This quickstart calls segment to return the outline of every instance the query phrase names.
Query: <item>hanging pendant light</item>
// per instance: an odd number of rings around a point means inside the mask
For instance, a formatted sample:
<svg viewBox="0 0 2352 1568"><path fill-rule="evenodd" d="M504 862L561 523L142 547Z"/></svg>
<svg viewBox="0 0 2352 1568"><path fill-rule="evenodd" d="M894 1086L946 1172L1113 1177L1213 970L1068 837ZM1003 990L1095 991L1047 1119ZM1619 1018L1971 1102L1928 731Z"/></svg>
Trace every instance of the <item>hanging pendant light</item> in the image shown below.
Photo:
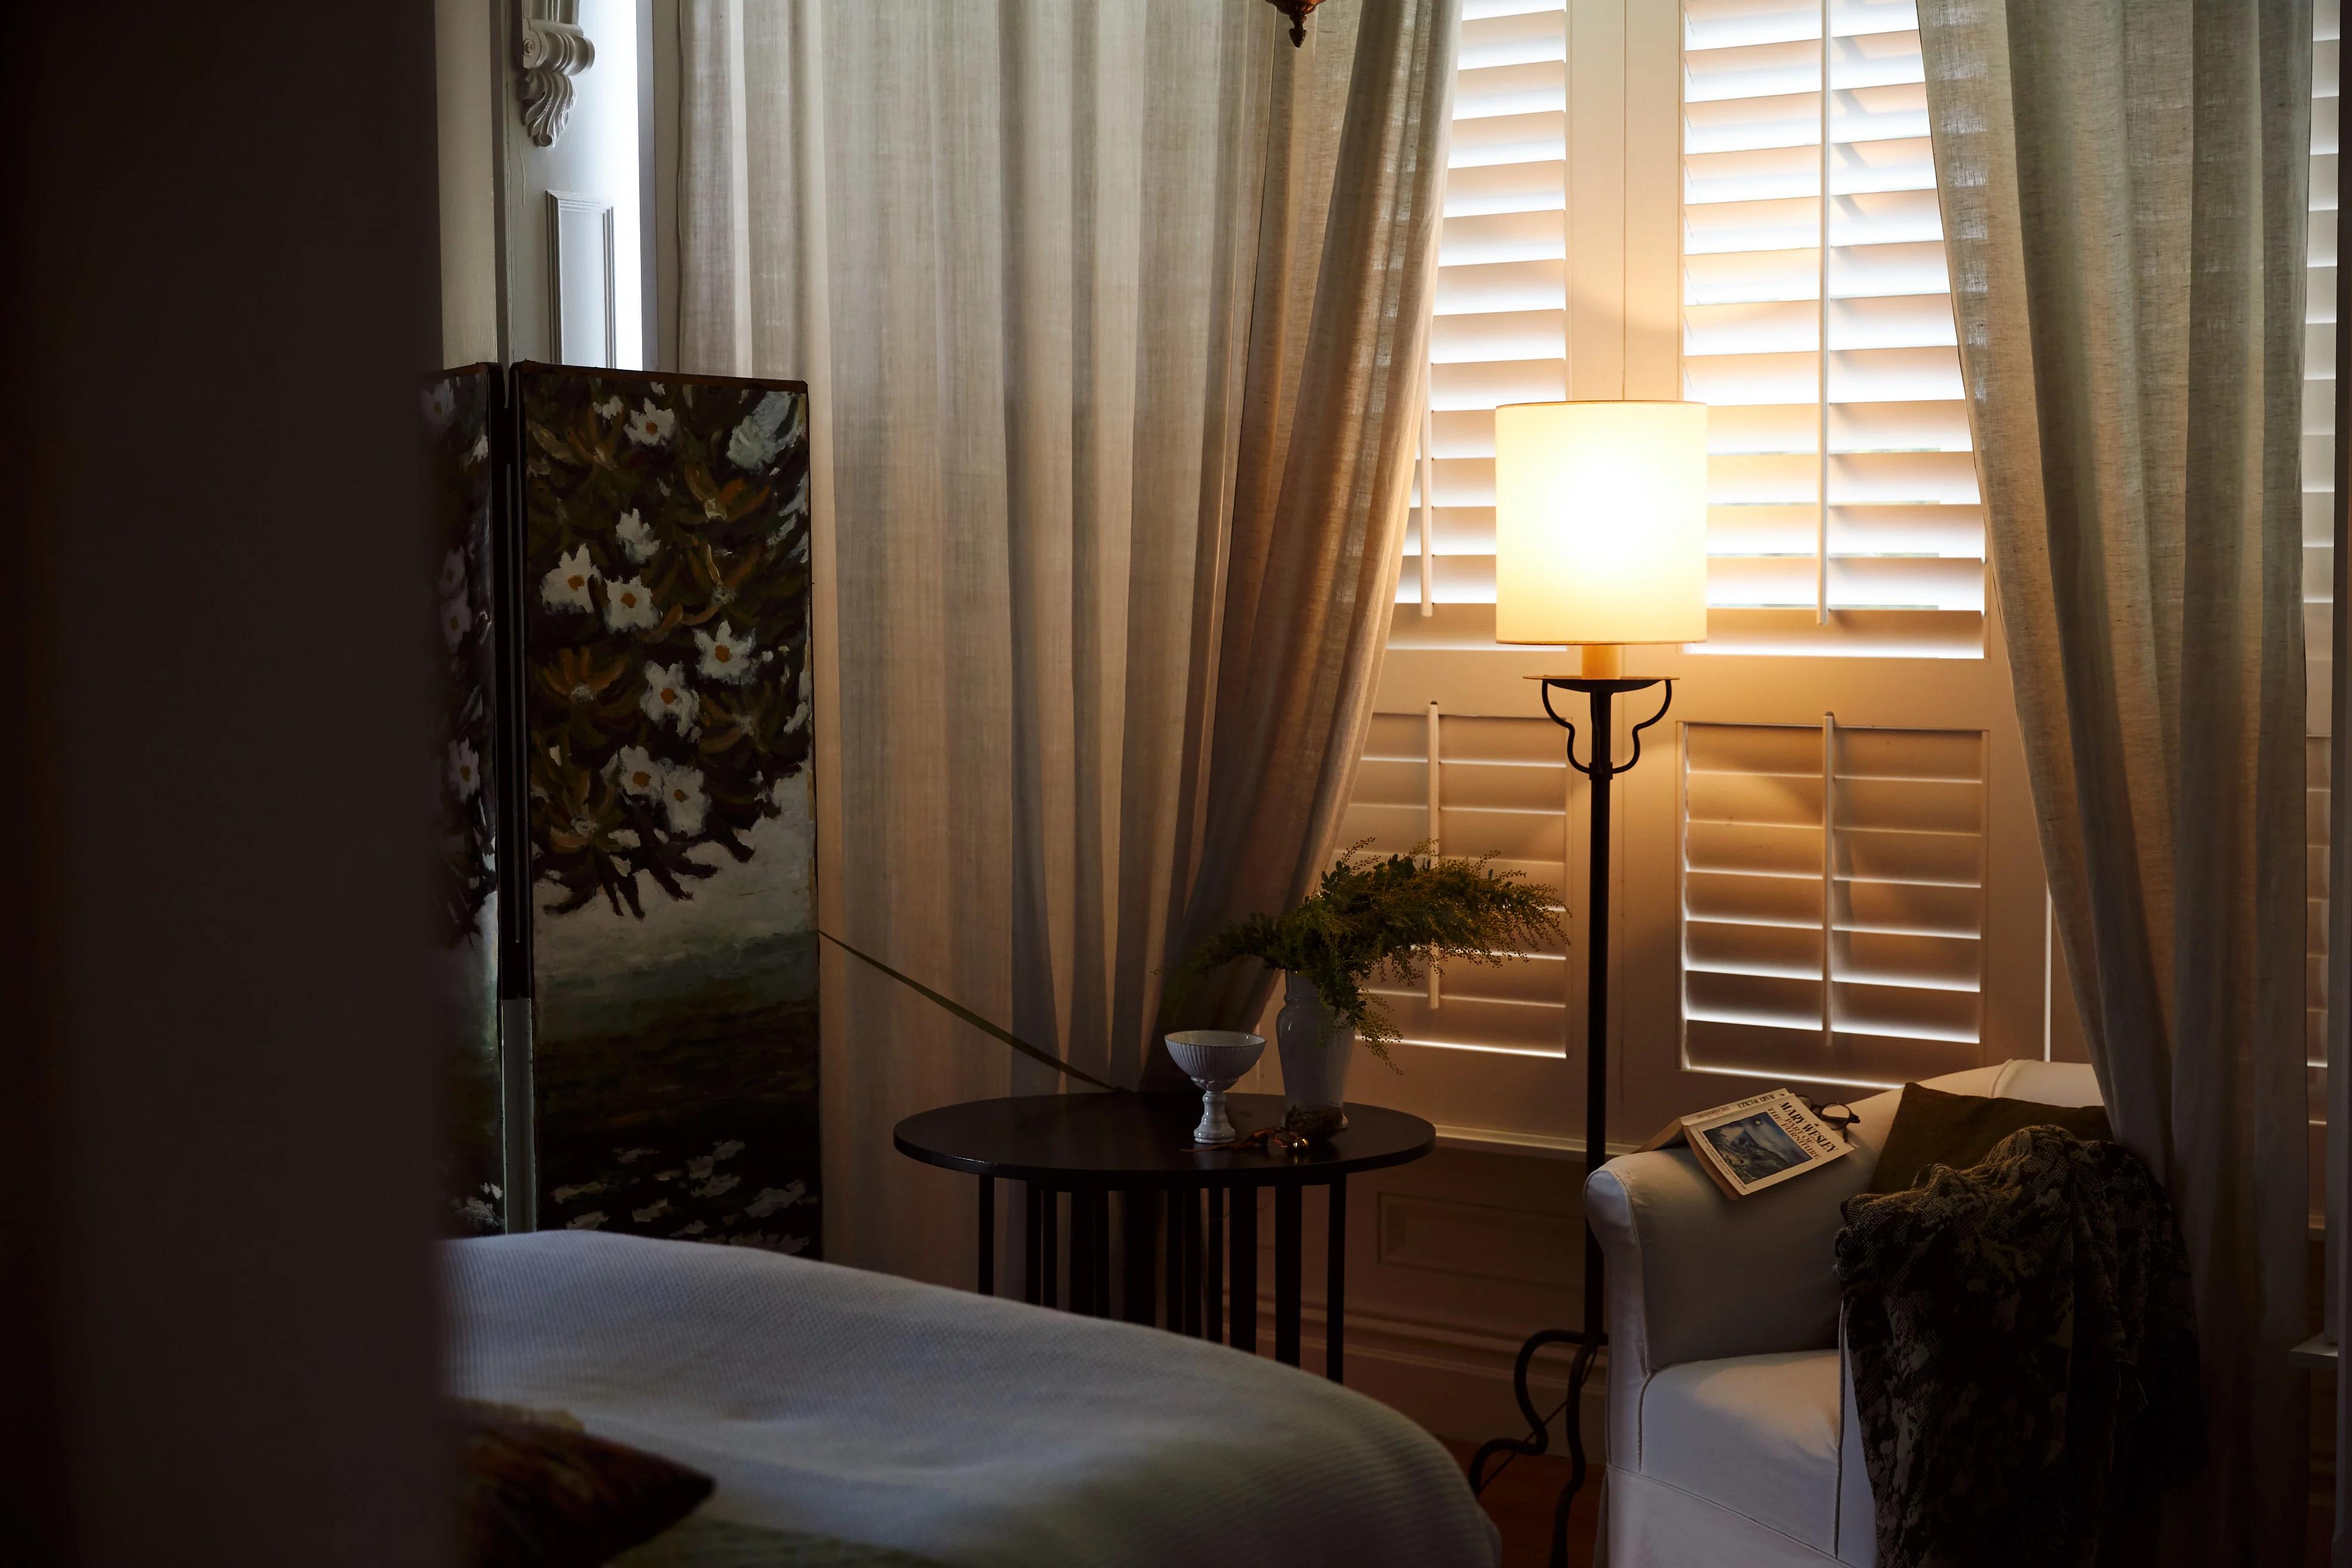
<svg viewBox="0 0 2352 1568"><path fill-rule="evenodd" d="M1296 47L1304 45L1307 15L1324 0L1269 0L1276 9L1290 19L1290 39Z"/></svg>

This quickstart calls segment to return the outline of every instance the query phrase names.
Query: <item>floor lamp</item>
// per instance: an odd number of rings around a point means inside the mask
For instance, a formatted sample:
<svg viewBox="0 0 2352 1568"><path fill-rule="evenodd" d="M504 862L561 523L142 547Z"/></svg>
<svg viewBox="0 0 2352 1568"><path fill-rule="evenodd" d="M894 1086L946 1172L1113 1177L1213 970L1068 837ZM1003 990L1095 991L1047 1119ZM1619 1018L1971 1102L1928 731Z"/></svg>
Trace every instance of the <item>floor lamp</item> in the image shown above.
<svg viewBox="0 0 2352 1568"><path fill-rule="evenodd" d="M1706 637L1706 407L1695 402L1621 401L1510 404L1496 410L1496 641L1506 643L1583 646L1580 674L1536 676L1545 713L1567 730L1567 760L1591 781L1591 854L1584 938L1588 955L1585 1142L1587 1172L1607 1159L1608 1024L1607 998L1612 780L1639 763L1642 732L1664 718L1673 693L1669 678L1625 675L1621 654L1624 643L1687 643ZM1474 1490L1484 1489L1497 1456L1542 1454L1549 1446L1549 1418L1537 1410L1528 1385L1534 1354L1550 1343L1577 1345L1563 1406L1571 1474L1556 1504L1550 1562L1565 1568L1568 1511L1588 1472L1580 1423L1581 1392L1603 1338L1602 1255L1587 1224L1581 1327L1540 1330L1522 1345L1514 1366L1514 1394L1531 1431L1527 1438L1496 1438L1479 1448L1469 1472ZM1612 704L1619 695L1664 686L1657 710L1632 729L1632 755L1621 763L1614 756ZM1576 758L1576 721L1553 706L1554 692L1582 695L1589 711L1585 761Z"/></svg>

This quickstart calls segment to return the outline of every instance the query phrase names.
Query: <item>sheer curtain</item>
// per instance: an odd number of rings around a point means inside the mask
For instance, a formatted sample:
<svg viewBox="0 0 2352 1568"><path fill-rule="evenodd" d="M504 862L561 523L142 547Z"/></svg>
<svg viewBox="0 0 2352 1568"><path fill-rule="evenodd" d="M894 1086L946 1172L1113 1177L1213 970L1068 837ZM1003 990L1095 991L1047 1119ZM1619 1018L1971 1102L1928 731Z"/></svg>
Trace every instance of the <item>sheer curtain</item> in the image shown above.
<svg viewBox="0 0 2352 1568"><path fill-rule="evenodd" d="M1192 931L1298 892L1346 796L1392 598L1419 392L1458 0L1411 0L1326 9L1295 51L1272 7L1230 0L948 0L881 5L697 0L682 8L681 370L807 377L814 410L821 915L827 928L1112 1082L1136 1083L1153 1069L1158 978ZM972 1184L911 1164L889 1146L899 1116L957 1099L1057 1088L1056 1075L957 1025L885 977L828 951L824 1096L828 1252L836 1260L965 1284L971 1279ZM1226 1019L1252 1017L1264 986L1219 999Z"/></svg>
<svg viewBox="0 0 2352 1568"><path fill-rule="evenodd" d="M2294 1562L2306 1495L2305 1378L2285 1358L2305 1330L2305 1280L2304 665L2299 466L2312 17L2305 0L2248 5L2200 0L1920 0L1921 37L1958 324L1998 581L2051 884L2099 1076L2118 1132L2165 1178L2179 1208L2195 1278L2213 1451L2164 1535L2168 1561L2252 1563Z"/></svg>

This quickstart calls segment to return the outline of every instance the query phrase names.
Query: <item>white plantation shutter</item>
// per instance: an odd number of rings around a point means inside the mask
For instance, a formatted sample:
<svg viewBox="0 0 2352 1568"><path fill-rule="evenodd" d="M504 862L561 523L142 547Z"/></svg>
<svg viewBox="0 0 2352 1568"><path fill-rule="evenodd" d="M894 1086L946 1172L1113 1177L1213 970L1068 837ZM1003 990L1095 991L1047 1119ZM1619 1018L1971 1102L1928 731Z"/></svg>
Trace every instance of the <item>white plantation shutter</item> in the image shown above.
<svg viewBox="0 0 2352 1568"><path fill-rule="evenodd" d="M1566 172L1567 21L1563 0L1465 0L1461 31L1445 204L1431 335L1430 411L1414 484L1392 645L1490 646L1495 591L1492 409L1506 402L1559 400L1567 395Z"/></svg>
<svg viewBox="0 0 2352 1568"><path fill-rule="evenodd" d="M1544 717L1486 717L1432 713L1376 715L1343 831L1347 843L1369 839L1377 852L1400 852L1431 841L1445 854L1494 854L1496 869L1522 873L1529 881L1558 889L1566 879L1568 773L1559 729ZM1570 991L1565 943L1555 942L1510 964L1449 966L1432 986L1405 989L1383 979L1373 984L1407 1040L1420 1046L1452 1047L1556 1058L1562 1052Z"/></svg>
<svg viewBox="0 0 2352 1568"><path fill-rule="evenodd" d="M1980 1061L1986 779L1984 736L1964 731L1844 727L1827 716L1820 727L1696 723L1685 727L1683 864L1685 1051L1692 1068L1832 1082L1896 1082L1976 1065Z"/></svg>
<svg viewBox="0 0 2352 1568"><path fill-rule="evenodd" d="M1709 652L1974 658L1984 649L1984 538L1948 287L1916 18L1910 0L1689 0L1685 8L1684 271L1685 395L1711 405Z"/></svg>

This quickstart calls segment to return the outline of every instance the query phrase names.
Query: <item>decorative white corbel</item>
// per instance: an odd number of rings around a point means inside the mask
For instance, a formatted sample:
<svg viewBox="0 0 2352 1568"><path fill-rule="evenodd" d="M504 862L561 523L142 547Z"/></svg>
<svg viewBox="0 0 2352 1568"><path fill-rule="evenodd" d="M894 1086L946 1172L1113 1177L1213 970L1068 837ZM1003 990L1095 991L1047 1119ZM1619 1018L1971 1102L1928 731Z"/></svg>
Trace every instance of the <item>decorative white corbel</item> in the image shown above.
<svg viewBox="0 0 2352 1568"><path fill-rule="evenodd" d="M574 103L572 78L592 67L594 57L593 46L577 23L577 0L525 0L520 26L520 112L527 131L536 146L551 147L562 135Z"/></svg>

